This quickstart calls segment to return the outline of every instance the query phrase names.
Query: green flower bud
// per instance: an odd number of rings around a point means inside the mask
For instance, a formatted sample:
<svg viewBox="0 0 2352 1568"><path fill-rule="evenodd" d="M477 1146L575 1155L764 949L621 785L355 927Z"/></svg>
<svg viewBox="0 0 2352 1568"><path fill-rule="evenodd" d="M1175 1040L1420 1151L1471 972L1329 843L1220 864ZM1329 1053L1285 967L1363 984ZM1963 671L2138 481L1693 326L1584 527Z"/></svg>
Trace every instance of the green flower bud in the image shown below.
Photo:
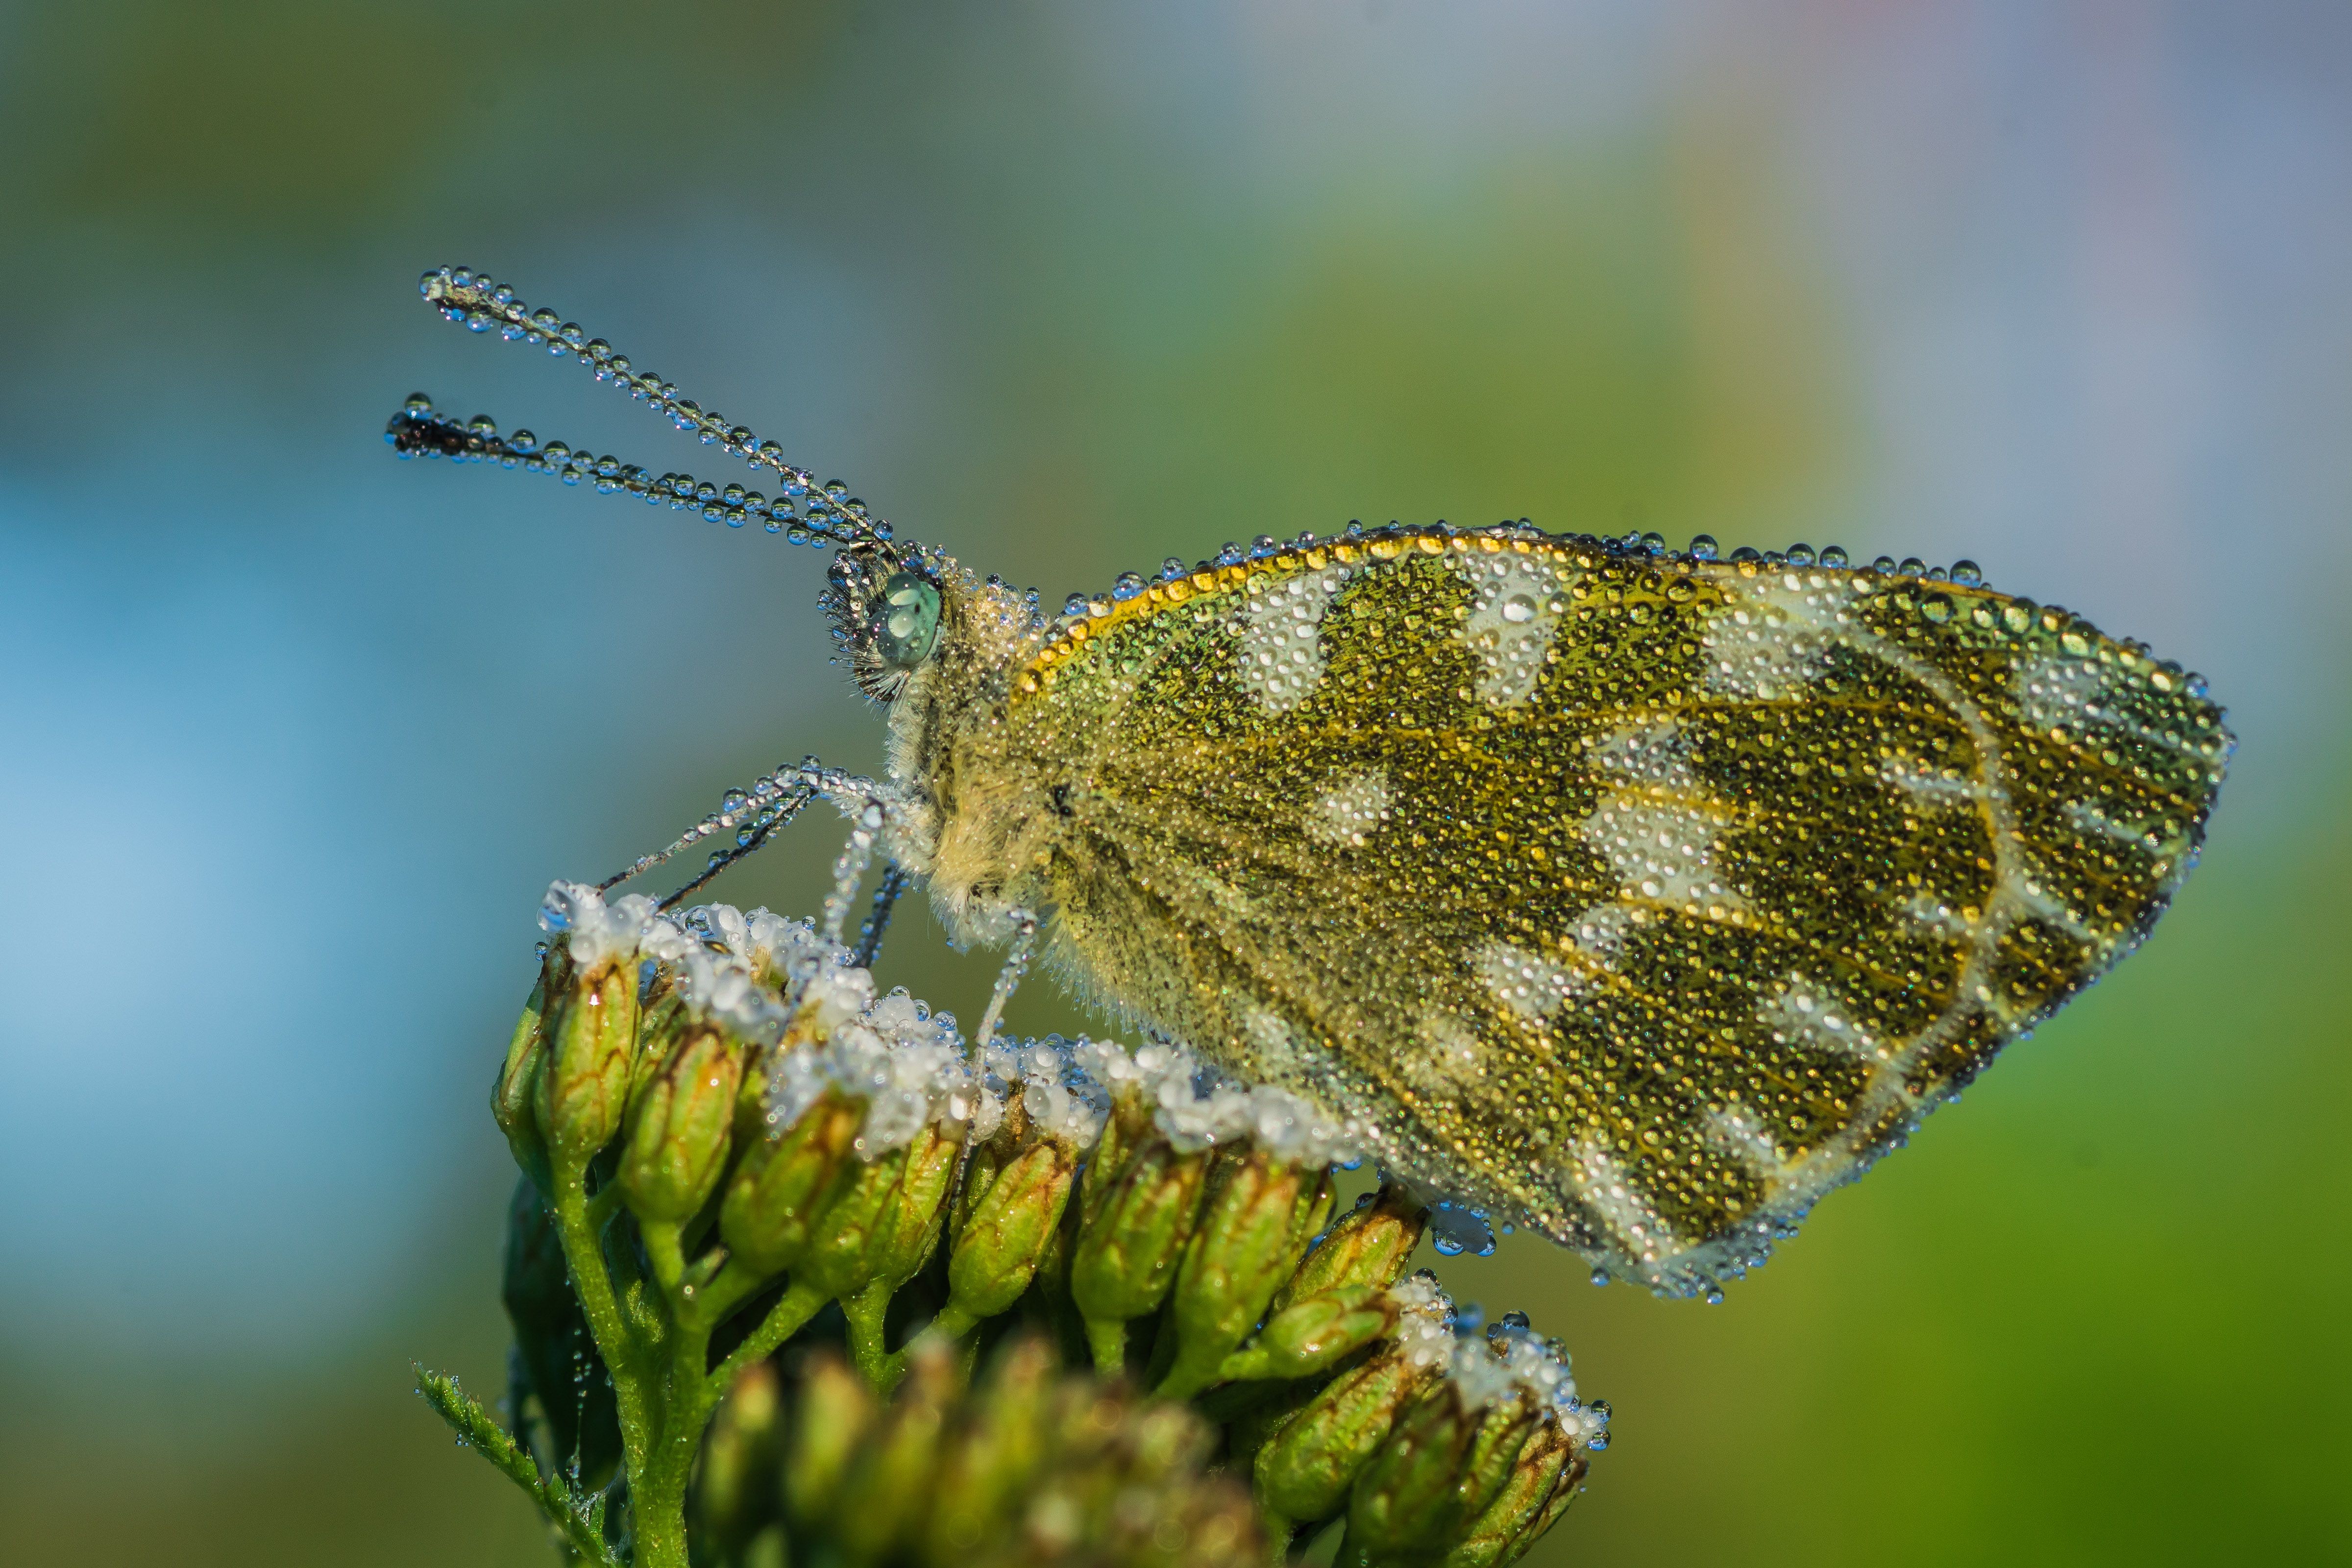
<svg viewBox="0 0 2352 1568"><path fill-rule="evenodd" d="M523 1383L536 1397L547 1429L552 1464L568 1472L575 1462L586 1490L602 1486L620 1459L621 1443L614 1392L573 1292L553 1219L537 1185L527 1176L518 1182L509 1206L501 1294L513 1331Z"/></svg>
<svg viewBox="0 0 2352 1568"><path fill-rule="evenodd" d="M1296 1268L1328 1224L1336 1205L1337 1190L1333 1172L1327 1167L1318 1171L1311 1182L1303 1184L1294 1205L1286 1251L1292 1268L1286 1278L1295 1278Z"/></svg>
<svg viewBox="0 0 2352 1568"><path fill-rule="evenodd" d="M851 1153L865 1115L865 1104L829 1091L809 1106L781 1135L748 1142L720 1206L719 1233L734 1265L764 1279L793 1267L806 1248L814 1226L864 1170Z"/></svg>
<svg viewBox="0 0 2352 1568"><path fill-rule="evenodd" d="M1047 1342L1025 1334L1009 1340L970 1394L958 1395L958 1356L945 1339L926 1334L909 1350L910 1372L898 1395L877 1415L869 1398L835 1357L812 1362L785 1470L793 1562L836 1565L897 1563L930 1568L1041 1568L1053 1564L1116 1568L1269 1568L1275 1558L1242 1488L1206 1466L1216 1448L1215 1430L1184 1405L1142 1400L1120 1382L1057 1374Z"/></svg>
<svg viewBox="0 0 2352 1568"><path fill-rule="evenodd" d="M610 960L573 973L560 1005L552 1010L547 1027L549 1048L538 1082L538 1117L558 1181L576 1181L591 1158L610 1143L622 1126L635 1059L637 1023L635 960Z"/></svg>
<svg viewBox="0 0 2352 1568"><path fill-rule="evenodd" d="M950 1300L934 1324L944 1335L960 1338L981 1320L1005 1310L1027 1289L1057 1231L1076 1172L1076 1151L1061 1139L1044 1136L1019 1152L977 1186L969 1174L965 1185L971 1195L949 1258Z"/></svg>
<svg viewBox="0 0 2352 1568"><path fill-rule="evenodd" d="M1228 1356L1219 1372L1224 1381L1307 1377L1324 1371L1388 1333L1399 1315L1383 1287L1354 1284L1302 1299L1275 1313L1249 1346Z"/></svg>
<svg viewBox="0 0 2352 1568"><path fill-rule="evenodd" d="M956 1356L944 1340L927 1336L914 1346L904 1382L842 1478L838 1502L832 1513L832 1537L850 1562L878 1562L919 1535L930 1491L938 1485L936 1472L959 1378Z"/></svg>
<svg viewBox="0 0 2352 1568"><path fill-rule="evenodd" d="M692 1510L698 1543L721 1563L741 1562L753 1540L771 1525L781 1500L778 1493L781 1461L781 1383L774 1364L760 1361L745 1368L719 1406L704 1439L696 1476Z"/></svg>
<svg viewBox="0 0 2352 1568"><path fill-rule="evenodd" d="M1114 1184L1097 1193L1095 1169L1090 1167L1087 1181L1095 1204L1082 1217L1071 1256L1070 1295L1087 1324L1098 1371L1116 1372L1123 1362L1126 1322L1157 1310L1171 1287L1193 1230L1211 1160L1207 1152L1181 1152L1163 1138L1156 1138L1135 1152Z"/></svg>
<svg viewBox="0 0 2352 1568"><path fill-rule="evenodd" d="M1312 1217L1316 1194L1327 1182L1307 1183L1296 1166L1255 1150L1220 1157L1211 1193L1181 1266L1170 1302L1176 1336L1174 1359L1157 1390L1162 1397L1188 1397L1215 1382L1224 1360L1258 1323L1276 1289L1295 1268L1308 1235L1299 1230Z"/></svg>
<svg viewBox="0 0 2352 1568"><path fill-rule="evenodd" d="M1443 1357L1418 1353L1409 1345L1392 1345L1362 1364L1348 1370L1316 1393L1257 1449L1253 1468L1254 1487L1262 1508L1270 1517L1297 1523L1316 1523L1337 1516L1346 1505L1349 1489L1365 1464L1387 1439L1401 1411L1441 1374Z"/></svg>
<svg viewBox="0 0 2352 1568"><path fill-rule="evenodd" d="M1123 1180L1130 1163L1152 1143L1164 1142L1154 1121L1151 1104L1134 1084L1122 1084L1114 1090L1110 1110L1096 1145L1090 1154L1081 1193L1081 1216L1087 1223Z"/></svg>
<svg viewBox="0 0 2352 1568"><path fill-rule="evenodd" d="M560 946L551 949L514 1031L491 1094L491 1110L518 1165L543 1193L552 1193L553 1184L547 1146L537 1116L539 1083L546 1054L545 1016L549 995L562 994L569 966Z"/></svg>
<svg viewBox="0 0 2352 1568"><path fill-rule="evenodd" d="M842 1483L879 1412L866 1383L835 1354L811 1355L800 1370L798 1396L782 1471L782 1489L787 1516L796 1526L813 1532L823 1528L840 1500Z"/></svg>
<svg viewBox="0 0 2352 1568"><path fill-rule="evenodd" d="M1425 1230L1428 1210L1398 1184L1385 1182L1376 1194L1365 1194L1354 1210L1324 1233L1273 1300L1272 1310L1278 1313L1293 1302L1313 1295L1356 1285L1371 1285L1384 1291L1401 1279Z"/></svg>
<svg viewBox="0 0 2352 1568"><path fill-rule="evenodd" d="M823 1218L795 1271L796 1278L845 1301L878 1286L893 1289L919 1271L937 1240L944 1205L963 1149L932 1125L925 1124L906 1147L887 1152L868 1164L855 1168L847 1189Z"/></svg>
<svg viewBox="0 0 2352 1568"><path fill-rule="evenodd" d="M934 1563L955 1563L978 1548L1002 1541L1023 1493L1057 1435L1055 1429L1056 1366L1049 1342L1039 1337L1024 1334L1015 1337L996 1353L971 1401L971 1410L944 1458L925 1535L926 1554Z"/></svg>
<svg viewBox="0 0 2352 1568"><path fill-rule="evenodd" d="M1498 1493L1470 1526L1463 1540L1442 1559L1442 1568L1497 1568L1516 1561L1543 1534L1572 1499L1587 1465L1575 1442L1557 1420L1546 1419L1525 1438Z"/></svg>
<svg viewBox="0 0 2352 1568"><path fill-rule="evenodd" d="M699 1211L724 1170L744 1059L742 1048L715 1024L690 1025L631 1108L629 1132L615 1175L625 1201L641 1221L681 1223Z"/></svg>
<svg viewBox="0 0 2352 1568"><path fill-rule="evenodd" d="M1535 1405L1523 1391L1514 1390L1482 1408L1467 1398L1452 1377L1441 1380L1405 1409L1388 1437L1360 1471L1351 1490L1348 1513L1348 1547L1374 1562L1440 1554L1459 1541L1500 1492L1523 1442L1538 1422Z"/></svg>
<svg viewBox="0 0 2352 1568"><path fill-rule="evenodd" d="M633 1109L667 1065L688 1026L697 1021L675 986L675 976L666 969L656 969L651 986L640 994L637 1046L628 1100Z"/></svg>

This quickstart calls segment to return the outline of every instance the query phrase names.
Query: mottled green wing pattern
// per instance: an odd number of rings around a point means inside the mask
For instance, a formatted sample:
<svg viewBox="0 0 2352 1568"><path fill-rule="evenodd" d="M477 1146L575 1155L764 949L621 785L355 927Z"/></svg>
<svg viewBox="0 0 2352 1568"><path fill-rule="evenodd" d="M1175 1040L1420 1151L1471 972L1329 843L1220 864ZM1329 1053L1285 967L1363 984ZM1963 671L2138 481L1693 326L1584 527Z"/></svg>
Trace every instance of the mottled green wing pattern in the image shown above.
<svg viewBox="0 0 2352 1568"><path fill-rule="evenodd" d="M2193 679L2058 611L1959 584L1873 571L1667 556L1521 530L1374 534L1165 583L1062 637L1016 678L1004 741L1069 773L1058 806L1069 819L1047 876L1058 906L1055 955L1090 994L1248 1079L1292 1087L1359 1121L1390 1165L1504 1218L1521 1217L1615 1272L1679 1294L1758 1262L1819 1195L1902 1139L1920 1116L2145 934L2192 860L2231 742Z"/></svg>

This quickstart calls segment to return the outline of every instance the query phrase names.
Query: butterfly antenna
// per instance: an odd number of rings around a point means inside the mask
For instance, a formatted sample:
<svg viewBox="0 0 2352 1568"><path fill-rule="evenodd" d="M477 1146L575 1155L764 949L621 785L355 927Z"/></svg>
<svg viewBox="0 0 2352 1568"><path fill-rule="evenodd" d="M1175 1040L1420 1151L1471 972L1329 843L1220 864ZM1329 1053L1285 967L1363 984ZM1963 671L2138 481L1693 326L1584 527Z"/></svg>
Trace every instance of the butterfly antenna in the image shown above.
<svg viewBox="0 0 2352 1568"><path fill-rule="evenodd" d="M444 267L422 275L419 291L444 317L478 333L497 330L503 338L540 346L551 354L574 358L598 380L623 389L685 430L775 479L776 496L676 472L656 479L646 469L550 441L542 445L526 429L503 437L487 415L462 423L436 412L424 394L413 395L387 426L387 439L401 455L497 462L501 466L554 474L569 484L591 481L601 493L627 493L652 503L699 510L708 520L740 527L752 520L798 543L888 542L893 531L838 480L818 484L809 470L784 460L780 445L679 396L675 384L634 369L629 359L547 307L531 310L509 286L464 267Z"/></svg>

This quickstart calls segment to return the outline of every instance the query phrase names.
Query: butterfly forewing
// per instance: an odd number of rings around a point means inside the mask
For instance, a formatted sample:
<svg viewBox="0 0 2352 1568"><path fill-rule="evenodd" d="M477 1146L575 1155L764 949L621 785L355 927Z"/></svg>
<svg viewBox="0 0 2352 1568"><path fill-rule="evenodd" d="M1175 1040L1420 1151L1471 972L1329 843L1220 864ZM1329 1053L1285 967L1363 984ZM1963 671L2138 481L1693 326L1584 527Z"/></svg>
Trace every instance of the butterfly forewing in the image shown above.
<svg viewBox="0 0 2352 1568"><path fill-rule="evenodd" d="M1291 1086L1360 1121L1384 1160L1430 1186L1534 1225L1613 1270L1682 1292L1748 1266L1820 1195L1904 1135L1918 1116L2144 934L2192 858L2229 749L2218 711L2176 671L2064 615L1971 586L1873 571L1674 557L1509 531L1399 532L1328 544L1160 584L1062 636L1017 675L999 740L1068 773L1047 881L1059 910L1057 956L1085 991L1248 1079Z"/></svg>

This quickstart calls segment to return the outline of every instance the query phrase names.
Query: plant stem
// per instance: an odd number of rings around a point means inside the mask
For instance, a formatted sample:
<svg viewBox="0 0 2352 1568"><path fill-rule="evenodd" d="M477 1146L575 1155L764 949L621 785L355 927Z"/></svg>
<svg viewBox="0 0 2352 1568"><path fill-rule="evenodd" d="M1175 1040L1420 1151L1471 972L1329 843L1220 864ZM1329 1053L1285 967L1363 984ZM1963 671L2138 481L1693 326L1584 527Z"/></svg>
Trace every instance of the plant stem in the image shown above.
<svg viewBox="0 0 2352 1568"><path fill-rule="evenodd" d="M754 1331L710 1373L709 1381L714 1400L727 1394L744 1367L764 1358L811 1320L831 1299L814 1287L793 1283Z"/></svg>
<svg viewBox="0 0 2352 1568"><path fill-rule="evenodd" d="M886 1395L893 1390L904 1370L902 1358L896 1363L885 1350L885 1315L894 1290L885 1283L878 1282L857 1294L842 1299L841 1304L849 1327L849 1342L854 1363L876 1392Z"/></svg>
<svg viewBox="0 0 2352 1568"><path fill-rule="evenodd" d="M555 1173L554 1216L574 1290L596 1346L614 1382L616 1409L634 1492L637 1470L652 1439L657 1413L648 1410L644 1363L652 1347L645 1343L627 1321L606 1268L601 1237L584 1191L584 1163L568 1163Z"/></svg>
<svg viewBox="0 0 2352 1568"><path fill-rule="evenodd" d="M1129 1324L1123 1319L1086 1316L1083 1321L1087 1339L1097 1371L1104 1376L1118 1376L1124 1372Z"/></svg>

